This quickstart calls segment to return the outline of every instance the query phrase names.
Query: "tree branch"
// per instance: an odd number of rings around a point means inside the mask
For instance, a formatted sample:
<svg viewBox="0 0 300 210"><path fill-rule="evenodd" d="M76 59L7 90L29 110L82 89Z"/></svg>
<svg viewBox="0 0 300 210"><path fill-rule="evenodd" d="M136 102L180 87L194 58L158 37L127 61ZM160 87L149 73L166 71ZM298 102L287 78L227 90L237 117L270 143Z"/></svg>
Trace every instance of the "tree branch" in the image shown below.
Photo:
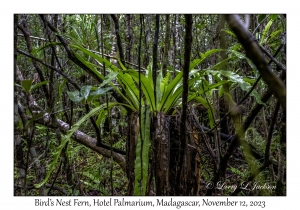
<svg viewBox="0 0 300 210"><path fill-rule="evenodd" d="M254 38L251 34L244 26L238 15L225 15L225 16L232 30L236 35L239 41L243 46L246 51L246 54L252 61L256 66L260 73L263 79L268 85L270 89L278 99L282 107L286 110L286 89L282 81L278 78L276 76L270 69L257 43Z"/></svg>
<svg viewBox="0 0 300 210"><path fill-rule="evenodd" d="M104 81L100 78L92 71L79 60L74 54L70 48L66 40L60 35L59 36L59 32L47 19L46 21L45 15L40 15L41 18L44 22L46 26L50 28L50 30L54 32L59 40L62 44L66 51L69 59L72 61L88 73L95 78L98 82L102 83ZM112 90L112 94L111 95L120 103L126 103L125 101L116 91Z"/></svg>
<svg viewBox="0 0 300 210"><path fill-rule="evenodd" d="M82 132L78 130L77 129L72 136L73 139L79 143L84 145L89 148L101 155L105 157L110 158L111 156L111 151L108 149L103 148L96 145L97 140ZM115 152L113 152L113 158L121 167L124 172L125 170L125 159L122 155ZM49 117L49 114L45 113L43 117L37 120L37 122L45 126L52 128L52 123ZM69 124L68 124L61 120L57 119L57 125L60 130L64 133L68 133L67 132L70 128Z"/></svg>
<svg viewBox="0 0 300 210"><path fill-rule="evenodd" d="M122 44L120 36L119 23L119 21L115 14L111 14L111 16L113 20L115 27L115 32L117 40L117 44L119 52L120 59L123 65L125 65L125 61L123 51Z"/></svg>
<svg viewBox="0 0 300 210"><path fill-rule="evenodd" d="M227 166L229 158L232 154L237 145L242 145L246 151L249 151L250 155L251 155L257 159L260 159L264 157L255 151L254 147L249 144L243 139L239 138L239 135L236 135L241 131L237 131L233 138L233 139L221 161L220 166L220 173L217 173L213 179L213 183L216 184L219 180L221 176L222 173L225 173ZM248 129L251 124L253 120L257 115L263 106L263 105L257 103L251 110L247 117L243 123L242 128L244 133ZM269 86L267 90L266 90L261 98L261 102L265 103L269 100L273 93ZM284 70L280 77L282 81L286 78L286 74ZM213 189L209 189L206 194L208 196L212 194Z"/></svg>

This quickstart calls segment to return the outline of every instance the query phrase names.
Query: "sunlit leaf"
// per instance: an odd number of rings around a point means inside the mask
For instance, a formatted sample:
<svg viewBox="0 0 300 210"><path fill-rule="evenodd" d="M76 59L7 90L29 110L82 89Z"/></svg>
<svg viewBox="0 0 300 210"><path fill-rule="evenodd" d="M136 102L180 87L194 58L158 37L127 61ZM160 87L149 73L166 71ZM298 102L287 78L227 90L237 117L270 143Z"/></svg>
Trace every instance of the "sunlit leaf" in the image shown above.
<svg viewBox="0 0 300 210"><path fill-rule="evenodd" d="M274 21L278 18L278 14L272 14L271 13L270 18Z"/></svg>
<svg viewBox="0 0 300 210"><path fill-rule="evenodd" d="M272 27L273 21L274 20L270 20L267 24L264 30L263 29L262 37L260 41L260 44L262 44L266 43L267 39L267 36L269 32L271 25Z"/></svg>

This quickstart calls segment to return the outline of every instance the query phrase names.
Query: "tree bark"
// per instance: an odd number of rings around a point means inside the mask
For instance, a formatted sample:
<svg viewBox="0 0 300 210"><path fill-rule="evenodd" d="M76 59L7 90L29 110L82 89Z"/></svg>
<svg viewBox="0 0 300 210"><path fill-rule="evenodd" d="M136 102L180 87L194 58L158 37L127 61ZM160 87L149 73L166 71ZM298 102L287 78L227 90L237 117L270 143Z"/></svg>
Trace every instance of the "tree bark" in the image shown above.
<svg viewBox="0 0 300 210"><path fill-rule="evenodd" d="M179 172L177 175L177 180L179 188L178 190L177 188L177 195L184 194L185 196L185 192L182 190L186 190L186 181L188 180L181 180L180 178L185 171L183 170L186 166L187 163L184 161L186 154L186 146L187 142L186 131L186 125L187 109L188 87L189 72L190 62L191 53L192 39L192 23L193 25L192 15L185 15L185 28L186 34L185 32L184 47L184 59L183 76L183 80L182 87L183 85L182 98L182 105L180 123L180 133L179 137L180 137L179 157L179 161L178 165L180 168Z"/></svg>
<svg viewBox="0 0 300 210"><path fill-rule="evenodd" d="M126 61L131 62L132 62L131 55L131 51L133 43L133 32L132 25L131 21L132 15L128 14L126 16L126 23L127 27L126 32L126 42L127 40L126 49L126 58L125 56Z"/></svg>
<svg viewBox="0 0 300 210"><path fill-rule="evenodd" d="M117 40L117 44L119 52L120 59L123 65L126 65L124 57L122 44L120 34L119 25L119 21L116 15L115 14L111 14L111 16L113 20L115 27L115 32Z"/></svg>
<svg viewBox="0 0 300 210"><path fill-rule="evenodd" d="M164 50L163 60L162 63L163 63L162 72L163 77L165 77L167 73L168 59L169 48L170 42L170 15L168 14L166 14L166 29L165 40L164 45L165 43Z"/></svg>
<svg viewBox="0 0 300 210"><path fill-rule="evenodd" d="M154 88L154 95L155 105L156 103L156 84L157 76L158 64L157 66L158 58L157 52L158 54L158 48L159 30L159 23L160 15L156 14L158 15L155 15L155 32L153 46L153 57L152 72Z"/></svg>

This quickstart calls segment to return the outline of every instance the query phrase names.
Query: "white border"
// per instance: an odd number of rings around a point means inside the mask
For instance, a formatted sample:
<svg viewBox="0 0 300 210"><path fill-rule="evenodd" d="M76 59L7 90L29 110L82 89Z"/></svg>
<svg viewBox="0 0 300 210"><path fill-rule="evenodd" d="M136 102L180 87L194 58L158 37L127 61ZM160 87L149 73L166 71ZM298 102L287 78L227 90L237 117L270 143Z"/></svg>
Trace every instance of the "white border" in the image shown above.
<svg viewBox="0 0 300 210"><path fill-rule="evenodd" d="M298 6L290 1L260 0L243 1L239 0L229 1L224 0L204 1L193 1L189 0L179 1L167 1L157 0L145 1L137 0L85 1L74 1L54 0L50 1L32 0L17 0L13 1L1 1L1 25L1 48L0 85L1 97L0 122L1 148L2 148L0 160L1 171L0 184L1 188L0 193L0 204L1 208L5 209L33 207L35 197L14 197L13 194L13 13L95 13L99 14L104 13L134 13L138 14L143 13L167 13L171 14L176 13L188 13L195 14L204 13L208 14L231 13L249 13L253 14L262 13L287 13L287 65L288 69L287 78L288 83L287 88L288 92L287 97L288 106L287 111L287 177L287 197L233 197L229 200L264 200L268 203L265 209L290 207L292 209L296 209L298 196L298 191L299 183L296 177L300 173L298 165L299 151L299 112L298 110L300 106L298 88L300 75L299 64L299 22ZM202 199L205 197L180 197L180 200L195 199ZM223 200L227 197L209 197L210 200ZM156 201L157 197L144 197L144 199ZM81 199L92 200L92 197L78 197ZM48 207L39 207L39 209L50 208ZM129 200L137 198L126 197ZM175 209L173 206L168 209Z"/></svg>

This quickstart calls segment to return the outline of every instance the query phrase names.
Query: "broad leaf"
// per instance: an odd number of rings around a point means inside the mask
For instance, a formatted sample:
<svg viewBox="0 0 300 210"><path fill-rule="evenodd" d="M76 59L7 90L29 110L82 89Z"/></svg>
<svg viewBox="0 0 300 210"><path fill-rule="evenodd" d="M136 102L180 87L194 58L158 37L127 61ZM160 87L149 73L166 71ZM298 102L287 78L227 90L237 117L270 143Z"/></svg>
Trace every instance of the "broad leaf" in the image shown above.
<svg viewBox="0 0 300 210"><path fill-rule="evenodd" d="M80 102L84 100L84 97L80 96L79 91L74 91L72 92L67 92L68 96L70 99L71 100L76 103Z"/></svg>
<svg viewBox="0 0 300 210"><path fill-rule="evenodd" d="M59 94L58 92L61 101L62 101L62 97L63 89L65 86L67 82L67 79L65 78L64 77L63 81L59 86L58 90Z"/></svg>
<svg viewBox="0 0 300 210"><path fill-rule="evenodd" d="M86 100L90 92L92 86L88 85L89 86L82 86L80 90L80 96L84 98Z"/></svg>
<svg viewBox="0 0 300 210"><path fill-rule="evenodd" d="M251 89L251 85L245 81L244 81L243 77L242 77L235 73L230 71L220 70L207 70L207 73L210 73L214 75L219 74L226 77L231 81L238 84L239 87L244 91L249 91ZM256 90L253 90L250 95L254 97L259 104L261 104L265 105L261 100L259 96L259 95Z"/></svg>
<svg viewBox="0 0 300 210"><path fill-rule="evenodd" d="M236 37L235 33L230 30L224 29L221 30L223 31L235 38L236 38Z"/></svg>
<svg viewBox="0 0 300 210"><path fill-rule="evenodd" d="M104 94L113 89L113 87L108 87L106 88L98 88L94 91L90 92L90 93L88 97L87 101L90 102L96 97L98 97Z"/></svg>
<svg viewBox="0 0 300 210"><path fill-rule="evenodd" d="M110 83L114 78L115 80L118 74L118 72L110 72L109 74L105 76L105 80L103 81L99 87L101 87L105 86L105 85Z"/></svg>
<svg viewBox="0 0 300 210"><path fill-rule="evenodd" d="M251 60L245 55L244 54L239 52L235 50L228 50L228 52L232 52L237 58L241 59L245 59L250 66L253 70L257 70L256 66L255 66Z"/></svg>
<svg viewBox="0 0 300 210"><path fill-rule="evenodd" d="M181 98L182 94L183 87L181 84L171 96L170 96L165 105L163 108L164 113L168 113L169 110L176 105L180 105L178 104L176 104L179 98ZM199 78L197 77L194 78L189 80L188 83L188 87L190 88L195 82L199 80Z"/></svg>
<svg viewBox="0 0 300 210"><path fill-rule="evenodd" d="M42 117L43 117L43 116L46 112L43 111L39 113L40 114L35 115L29 120L25 126L25 129L27 129L32 123L34 121Z"/></svg>
<svg viewBox="0 0 300 210"><path fill-rule="evenodd" d="M32 82L32 80L23 80L21 83L22 88L26 91L25 92L29 94L31 88Z"/></svg>

